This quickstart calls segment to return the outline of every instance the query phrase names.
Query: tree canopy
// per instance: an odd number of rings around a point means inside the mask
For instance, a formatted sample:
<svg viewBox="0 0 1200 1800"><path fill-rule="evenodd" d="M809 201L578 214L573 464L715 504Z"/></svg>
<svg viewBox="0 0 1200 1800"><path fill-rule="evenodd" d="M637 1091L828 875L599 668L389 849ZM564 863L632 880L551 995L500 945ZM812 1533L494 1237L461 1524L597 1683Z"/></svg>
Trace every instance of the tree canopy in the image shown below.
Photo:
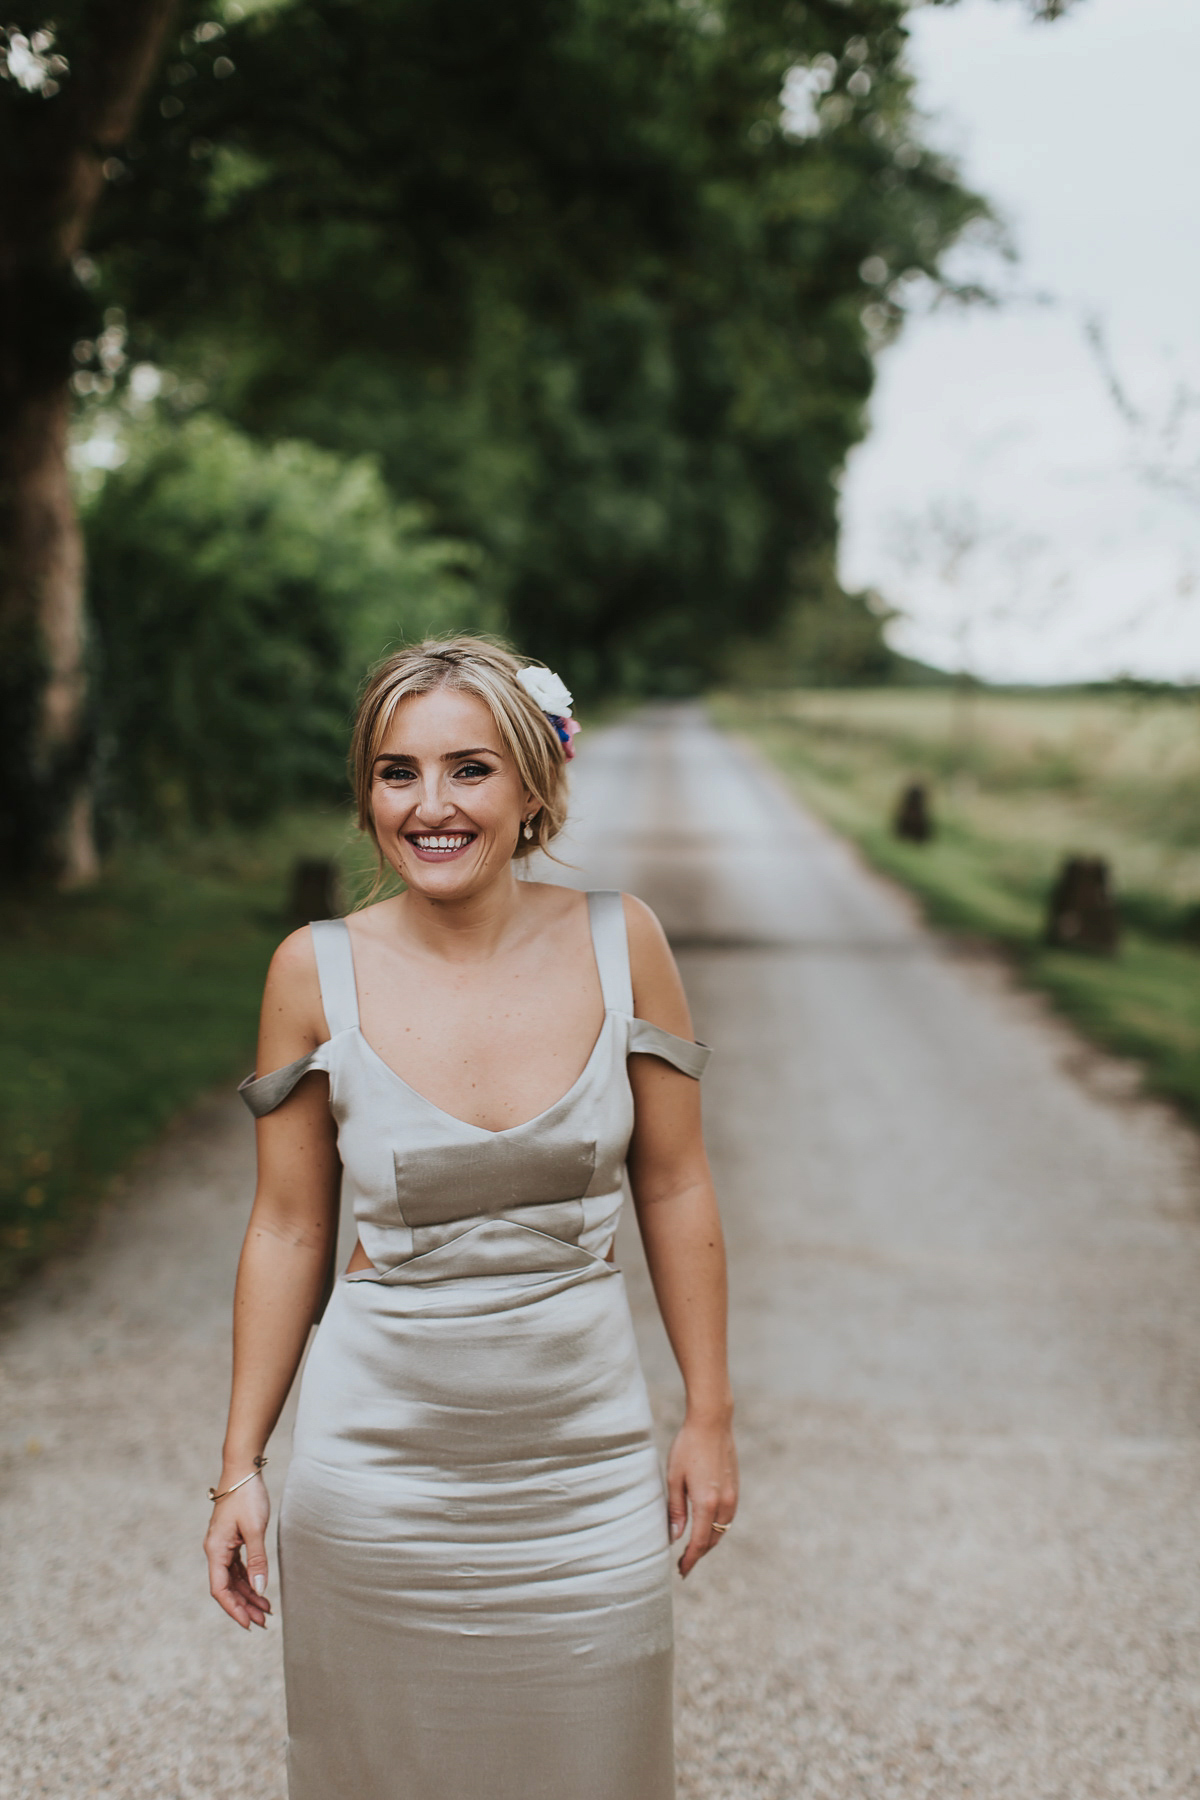
<svg viewBox="0 0 1200 1800"><path fill-rule="evenodd" d="M899 324L914 286L947 286L946 253L989 209L924 142L904 53L909 0L455 0L65 0L53 13L17 0L0 35L0 146L15 177L0 201L0 292L11 422L0 421L0 625L15 726L0 757L11 857L31 868L55 819L86 850L86 787L101 739L111 768L137 769L134 693L165 682L242 595L246 630L272 664L294 628L300 666L327 640L340 675L316 710L346 704L350 644L369 654L357 617L392 639L429 615L402 578L385 631L376 583L327 579L339 540L354 571L355 513L335 498L370 457L379 517L397 506L396 567L456 558L458 600L439 620L493 621L580 690L691 691L751 645L838 643L839 668L878 668L878 624L853 596L831 631L793 631L795 609L840 605L833 575L838 479L863 429L876 349ZM86 702L82 561L63 472L66 382L93 407L141 363L173 371L174 399L128 429L133 460L89 510L94 668L107 671ZM230 492L221 459L269 504L198 517L227 547L169 577L169 556L192 554L173 505ZM305 482L329 529L288 556L289 509ZM205 813L248 804L230 770L184 786ZM306 599L294 617L269 599L271 544L282 594L307 554ZM258 531L257 581L220 585ZM187 414L214 415L207 437ZM115 307L129 339L113 340Z"/></svg>
<svg viewBox="0 0 1200 1800"><path fill-rule="evenodd" d="M221 22L192 13L121 169L94 241L105 292L128 308L136 352L199 372L214 402L254 433L304 436L339 451L373 450L396 491L427 501L446 528L484 548L488 582L518 639L581 685L686 688L712 673L732 639L769 630L792 597L794 571L834 535L837 475L863 427L873 343L898 317L902 280L940 279L943 251L985 208L916 137L901 0L725 0L518 0L503 9L475 0L297 0Z"/></svg>

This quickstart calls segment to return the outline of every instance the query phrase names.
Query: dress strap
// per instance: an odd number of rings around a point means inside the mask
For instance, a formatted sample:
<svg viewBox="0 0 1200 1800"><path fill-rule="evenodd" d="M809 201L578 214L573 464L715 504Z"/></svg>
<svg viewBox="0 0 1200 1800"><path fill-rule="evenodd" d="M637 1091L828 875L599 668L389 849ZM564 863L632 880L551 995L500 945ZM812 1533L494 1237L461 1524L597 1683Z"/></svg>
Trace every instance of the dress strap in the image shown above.
<svg viewBox="0 0 1200 1800"><path fill-rule="evenodd" d="M292 1063L260 1077L254 1074L246 1078L239 1086L237 1091L254 1117L259 1118L271 1112L288 1097L304 1075L311 1071L329 1072L329 1061L326 1044L322 1044L314 1051Z"/></svg>
<svg viewBox="0 0 1200 1800"><path fill-rule="evenodd" d="M343 918L311 922L310 926L317 965L322 1002L331 1037L358 1026L359 1014L353 954L349 931Z"/></svg>
<svg viewBox="0 0 1200 1800"><path fill-rule="evenodd" d="M712 1050L702 1043L682 1039L643 1019L633 1018L628 1047L630 1054L645 1054L659 1057L692 1079L699 1080L707 1066Z"/></svg>
<svg viewBox="0 0 1200 1800"><path fill-rule="evenodd" d="M633 999L627 936L622 896L618 891L590 891L587 896L592 939L606 1010L631 1015L633 1011Z"/></svg>
<svg viewBox="0 0 1200 1800"><path fill-rule="evenodd" d="M359 1018L353 955L349 932L343 919L313 921L310 926L317 966L322 1004L331 1037L357 1026ZM257 1119L272 1111L287 1098L304 1075L312 1070L330 1071L328 1042L291 1064L262 1076L251 1075L237 1089L251 1112Z"/></svg>

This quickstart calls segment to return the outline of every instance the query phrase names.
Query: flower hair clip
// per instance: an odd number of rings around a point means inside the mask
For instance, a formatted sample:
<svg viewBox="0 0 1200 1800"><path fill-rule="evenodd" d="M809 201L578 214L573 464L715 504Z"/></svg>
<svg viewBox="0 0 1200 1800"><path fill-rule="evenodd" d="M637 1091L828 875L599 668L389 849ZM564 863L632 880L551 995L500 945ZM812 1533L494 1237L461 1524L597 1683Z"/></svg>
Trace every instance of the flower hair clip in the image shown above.
<svg viewBox="0 0 1200 1800"><path fill-rule="evenodd" d="M573 739L581 727L571 715L572 695L556 673L540 665L532 665L517 671L516 679L537 705L548 717L563 747L565 760L571 760L574 756Z"/></svg>

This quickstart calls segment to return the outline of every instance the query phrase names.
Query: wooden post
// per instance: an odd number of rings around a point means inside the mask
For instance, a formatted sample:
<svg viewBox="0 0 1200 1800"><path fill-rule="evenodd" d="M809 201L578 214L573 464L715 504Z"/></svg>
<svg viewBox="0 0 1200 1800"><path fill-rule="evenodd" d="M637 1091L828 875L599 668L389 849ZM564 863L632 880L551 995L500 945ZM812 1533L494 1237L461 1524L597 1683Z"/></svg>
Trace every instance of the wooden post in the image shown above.
<svg viewBox="0 0 1200 1800"><path fill-rule="evenodd" d="M931 840L936 832L929 806L927 790L923 784L913 783L906 787L902 793L893 818L893 831L895 836L904 841L923 844Z"/></svg>
<svg viewBox="0 0 1200 1800"><path fill-rule="evenodd" d="M1050 896L1045 939L1052 947L1102 954L1114 954L1119 947L1120 927L1118 914L1111 892L1109 869L1105 860L1098 857L1070 856L1065 859Z"/></svg>

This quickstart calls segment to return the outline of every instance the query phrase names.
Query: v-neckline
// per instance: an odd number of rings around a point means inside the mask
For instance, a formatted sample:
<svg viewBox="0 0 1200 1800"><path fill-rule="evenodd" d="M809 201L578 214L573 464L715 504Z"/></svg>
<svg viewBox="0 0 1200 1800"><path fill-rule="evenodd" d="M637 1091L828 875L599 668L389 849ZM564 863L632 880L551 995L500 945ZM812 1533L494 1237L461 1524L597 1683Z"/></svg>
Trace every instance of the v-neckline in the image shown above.
<svg viewBox="0 0 1200 1800"><path fill-rule="evenodd" d="M611 1009L606 1009L604 1020L584 1066L569 1088L555 1101L534 1116L517 1124L495 1130L466 1121L451 1113L423 1094L398 1074L366 1038L360 1023L351 1027L372 1059L411 1096L427 1108L466 1130L477 1132L492 1138L501 1138L527 1129L539 1123L570 1101L586 1079L599 1053L614 1015Z"/></svg>

